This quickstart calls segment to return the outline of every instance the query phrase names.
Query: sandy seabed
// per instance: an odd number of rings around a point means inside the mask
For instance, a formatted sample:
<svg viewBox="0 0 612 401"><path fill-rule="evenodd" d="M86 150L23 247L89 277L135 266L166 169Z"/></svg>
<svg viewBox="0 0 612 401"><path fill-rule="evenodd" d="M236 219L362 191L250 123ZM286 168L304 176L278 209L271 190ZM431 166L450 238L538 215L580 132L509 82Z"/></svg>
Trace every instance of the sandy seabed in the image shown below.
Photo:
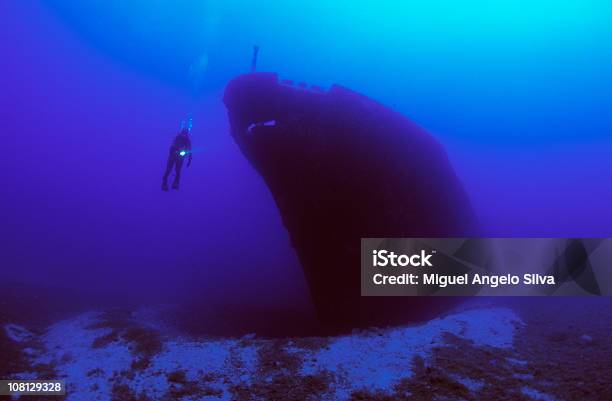
<svg viewBox="0 0 612 401"><path fill-rule="evenodd" d="M4 346L10 346L20 361L9 376L20 379L37 378L64 379L67 386L66 400L460 400L603 400L612 394L609 329L611 324L605 321L599 303L548 300L542 307L530 307L526 302L488 303L468 306L422 324L382 329L374 328L332 337L259 338L255 333L236 338L182 336L149 318L156 313L150 310L95 310L58 321L41 330L32 330L22 324L3 322Z"/></svg>

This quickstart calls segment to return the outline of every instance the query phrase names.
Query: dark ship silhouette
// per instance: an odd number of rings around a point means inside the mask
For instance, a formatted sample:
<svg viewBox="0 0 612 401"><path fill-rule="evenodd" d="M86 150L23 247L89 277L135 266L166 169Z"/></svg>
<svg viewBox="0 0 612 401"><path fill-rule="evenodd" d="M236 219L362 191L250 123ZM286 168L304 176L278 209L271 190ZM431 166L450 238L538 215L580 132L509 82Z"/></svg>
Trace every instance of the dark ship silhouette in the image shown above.
<svg viewBox="0 0 612 401"><path fill-rule="evenodd" d="M280 81L275 73L252 73L235 77L226 87L224 101L228 111L231 134L245 156L264 179L274 198L304 271L319 318L326 326L342 330L358 327L389 325L429 318L457 303L460 299L447 297L360 297L360 237L446 237L475 235L478 229L476 219L467 196L450 163L443 147L429 133L407 118L375 101L343 87L333 85L328 91Z"/></svg>

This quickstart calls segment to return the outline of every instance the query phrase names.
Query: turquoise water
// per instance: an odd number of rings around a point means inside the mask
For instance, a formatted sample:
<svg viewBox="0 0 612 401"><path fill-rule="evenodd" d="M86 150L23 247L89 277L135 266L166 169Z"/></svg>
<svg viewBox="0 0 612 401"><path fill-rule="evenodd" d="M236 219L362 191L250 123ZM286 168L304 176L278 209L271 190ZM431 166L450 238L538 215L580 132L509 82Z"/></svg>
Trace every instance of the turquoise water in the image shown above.
<svg viewBox="0 0 612 401"><path fill-rule="evenodd" d="M86 280L93 275L113 287L119 282L130 288L147 274L147 282L163 287L173 280L210 286L211 294L239 292L307 297L299 266L266 186L244 159L229 136L221 95L227 80L250 69L252 45L260 45L258 70L278 72L281 77L327 88L334 83L346 86L392 107L426 128L444 145L487 233L498 236L610 236L612 224L611 110L612 68L612 6L606 1L434 1L430 2L302 1L106 1L48 0L37 2L5 2L0 6L4 16L0 52L4 54L1 78L4 131L9 133L10 152L0 161L7 191L6 256L16 275L28 274L43 281ZM164 198L158 188L169 140L188 113L194 113L194 146L199 149L179 193ZM238 246L242 253L227 258Z"/></svg>

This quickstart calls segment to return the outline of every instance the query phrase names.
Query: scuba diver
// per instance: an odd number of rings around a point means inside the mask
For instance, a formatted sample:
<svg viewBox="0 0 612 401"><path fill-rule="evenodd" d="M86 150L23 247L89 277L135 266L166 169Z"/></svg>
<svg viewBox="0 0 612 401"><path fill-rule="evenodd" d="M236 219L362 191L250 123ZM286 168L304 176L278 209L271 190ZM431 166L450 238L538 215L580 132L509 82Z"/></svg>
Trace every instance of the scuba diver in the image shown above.
<svg viewBox="0 0 612 401"><path fill-rule="evenodd" d="M192 149L191 140L189 136L189 128L183 127L173 140L170 148L165 172L163 176L161 189L164 191L168 191L168 177L174 167L175 171L175 176L172 185L172 189L178 190L179 186L181 171L185 156L188 158L186 167L190 166L192 159Z"/></svg>

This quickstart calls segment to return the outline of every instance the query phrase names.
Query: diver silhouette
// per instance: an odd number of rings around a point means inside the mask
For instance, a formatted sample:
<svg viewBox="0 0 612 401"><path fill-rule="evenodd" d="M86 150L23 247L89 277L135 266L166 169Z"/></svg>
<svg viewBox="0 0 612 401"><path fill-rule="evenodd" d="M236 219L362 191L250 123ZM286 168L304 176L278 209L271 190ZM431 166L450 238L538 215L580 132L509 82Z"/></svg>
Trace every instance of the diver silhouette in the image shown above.
<svg viewBox="0 0 612 401"><path fill-rule="evenodd" d="M183 127L180 132L174 138L170 147L166 168L162 181L162 191L168 191L168 177L174 167L175 171L175 176L172 185L172 189L178 190L183 162L185 157L188 157L187 166L188 168L190 166L192 159L192 149L191 140L189 136L189 129Z"/></svg>

